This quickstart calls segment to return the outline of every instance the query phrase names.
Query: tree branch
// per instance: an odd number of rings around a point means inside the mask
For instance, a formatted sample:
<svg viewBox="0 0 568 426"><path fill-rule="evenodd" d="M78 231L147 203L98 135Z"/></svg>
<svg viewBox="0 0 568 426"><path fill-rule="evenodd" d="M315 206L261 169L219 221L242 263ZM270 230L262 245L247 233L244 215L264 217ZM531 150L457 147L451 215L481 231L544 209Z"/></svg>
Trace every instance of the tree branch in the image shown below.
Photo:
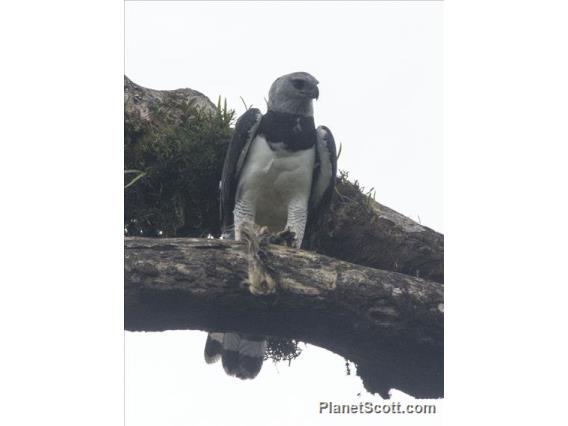
<svg viewBox="0 0 568 426"><path fill-rule="evenodd" d="M427 227L421 225L409 218L377 202L368 195L364 194L358 184L350 182L343 176L338 179L336 195L332 203L331 210L325 217L323 225L314 233L308 233L309 248L324 254L353 263L379 269L398 272L442 283L444 282L444 239L443 235Z"/></svg>
<svg viewBox="0 0 568 426"><path fill-rule="evenodd" d="M279 286L275 294L268 296L253 296L246 286L248 262L244 243L224 240L167 238L163 239L128 237L125 241L125 328L129 330L159 331L173 329L196 329L210 331L229 331L294 338L326 348L354 362L367 390L386 396L389 389L396 388L417 397L441 397L443 393L443 285L406 275L359 266L307 251L269 245L266 262L273 270Z"/></svg>

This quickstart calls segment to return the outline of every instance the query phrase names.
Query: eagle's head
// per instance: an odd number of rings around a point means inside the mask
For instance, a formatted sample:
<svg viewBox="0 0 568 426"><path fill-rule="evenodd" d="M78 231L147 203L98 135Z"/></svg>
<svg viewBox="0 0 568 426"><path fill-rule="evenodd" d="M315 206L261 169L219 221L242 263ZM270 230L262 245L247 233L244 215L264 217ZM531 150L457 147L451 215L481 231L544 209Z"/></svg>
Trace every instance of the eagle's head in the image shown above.
<svg viewBox="0 0 568 426"><path fill-rule="evenodd" d="M309 116L313 116L313 111L312 100L319 98L318 80L307 72L295 72L293 73L284 75L276 79L272 85L269 92L268 109L277 112L281 112Z"/></svg>

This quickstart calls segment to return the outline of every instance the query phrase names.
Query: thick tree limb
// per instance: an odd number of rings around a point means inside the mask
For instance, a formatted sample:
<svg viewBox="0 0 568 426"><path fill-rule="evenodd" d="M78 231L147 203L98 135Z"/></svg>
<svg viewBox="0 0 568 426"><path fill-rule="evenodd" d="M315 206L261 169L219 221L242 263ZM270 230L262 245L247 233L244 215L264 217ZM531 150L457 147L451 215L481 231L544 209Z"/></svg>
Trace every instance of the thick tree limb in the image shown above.
<svg viewBox="0 0 568 426"><path fill-rule="evenodd" d="M354 263L379 269L398 272L443 283L444 279L444 240L443 235L428 228L362 194L358 186L343 178L338 181L337 192L332 204L330 213L326 215L323 225L313 235L309 235L310 243L309 248L324 254Z"/></svg>
<svg viewBox="0 0 568 426"><path fill-rule="evenodd" d="M134 125L144 123L150 123L156 126L165 128L166 127L181 126L186 118L184 114L189 107L195 107L210 112L215 112L215 105L203 94L195 90L187 88L174 90L155 90L139 86L124 75L124 96L125 120ZM142 129L142 126L133 126L137 130Z"/></svg>
<svg viewBox="0 0 568 426"><path fill-rule="evenodd" d="M279 286L275 294L268 296L252 296L246 285L248 260L244 244L232 241L203 239L158 239L133 237L125 239L125 329L130 330L159 331L173 329L190 329L230 331L295 338L326 348L355 362L367 389L385 396L390 388L399 389L417 397L441 397L443 393L443 285L406 275L351 264L311 252L270 245L267 254L267 262L274 270Z"/></svg>

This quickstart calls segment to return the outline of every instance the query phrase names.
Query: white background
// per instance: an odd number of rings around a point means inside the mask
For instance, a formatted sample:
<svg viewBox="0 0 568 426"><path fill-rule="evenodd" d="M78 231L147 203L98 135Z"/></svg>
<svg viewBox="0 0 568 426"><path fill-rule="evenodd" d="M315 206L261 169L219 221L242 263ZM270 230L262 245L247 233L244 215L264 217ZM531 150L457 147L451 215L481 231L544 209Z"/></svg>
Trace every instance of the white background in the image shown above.
<svg viewBox="0 0 568 426"><path fill-rule="evenodd" d="M466 2L451 0L445 4L444 127L444 225L446 237L446 383L444 424L565 424L566 345L564 340L566 319L565 240L566 197L567 85L565 2L484 1ZM3 226L0 313L3 346L0 352L1 424L118 425L123 423L122 240L122 129L123 87L122 6L113 1L83 2L39 2L8 3L0 17L3 63L1 68L2 165L0 172L4 208L0 212Z"/></svg>
<svg viewBox="0 0 568 426"><path fill-rule="evenodd" d="M350 362L351 375L346 375L345 359L315 346L300 344L303 352L290 366L285 362L275 365L270 360L265 362L259 375L253 380L242 381L227 375L220 364L206 365L203 358L203 350L206 334L199 331L169 331L161 333L126 333L126 425L133 425L224 425L234 422L250 425L282 425L295 424L304 426L317 425L376 425L378 421L394 425L439 425L444 402L440 400L416 400L396 390L391 392L390 399L384 400L365 391L360 379L355 374L355 366ZM342 415L319 414L320 403L329 401L338 404L357 404L369 402L379 405L397 403L405 410L407 404L436 404L436 415Z"/></svg>

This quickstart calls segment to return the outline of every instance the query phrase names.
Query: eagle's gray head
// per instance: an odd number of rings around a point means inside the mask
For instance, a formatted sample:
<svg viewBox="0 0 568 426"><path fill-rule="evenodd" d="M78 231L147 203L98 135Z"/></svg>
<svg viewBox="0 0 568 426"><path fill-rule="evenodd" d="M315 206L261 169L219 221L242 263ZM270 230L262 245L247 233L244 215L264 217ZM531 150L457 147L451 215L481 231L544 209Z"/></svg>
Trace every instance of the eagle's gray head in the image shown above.
<svg viewBox="0 0 568 426"><path fill-rule="evenodd" d="M319 95L318 84L318 80L307 72L295 72L277 78L272 85L269 92L268 109L277 112L281 112L309 116L313 115L312 99L318 99Z"/></svg>

